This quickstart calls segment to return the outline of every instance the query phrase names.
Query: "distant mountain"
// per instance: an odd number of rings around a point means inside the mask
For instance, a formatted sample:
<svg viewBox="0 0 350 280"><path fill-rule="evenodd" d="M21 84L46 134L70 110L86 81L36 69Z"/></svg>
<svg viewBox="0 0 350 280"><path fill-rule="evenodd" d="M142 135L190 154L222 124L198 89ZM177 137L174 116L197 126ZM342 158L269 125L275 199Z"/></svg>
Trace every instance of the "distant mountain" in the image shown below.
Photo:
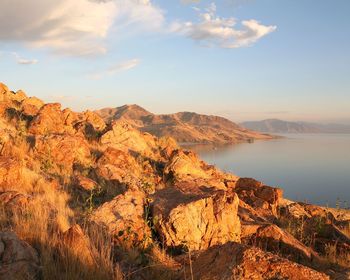
<svg viewBox="0 0 350 280"><path fill-rule="evenodd" d="M261 132L268 133L350 133L350 125L336 124L322 124L302 122L292 122L275 119L265 119L267 120L257 121L244 122L239 124L246 128Z"/></svg>
<svg viewBox="0 0 350 280"><path fill-rule="evenodd" d="M106 108L96 111L106 122L110 122L114 120L127 122L142 131L150 133L159 137L164 136L170 136L174 138L180 143L208 143L225 144L251 141L257 139L270 139L274 137L246 129L227 119L216 116L203 115L191 112L181 112L173 114L167 114L157 115L152 113L137 105L125 105L117 108Z"/></svg>

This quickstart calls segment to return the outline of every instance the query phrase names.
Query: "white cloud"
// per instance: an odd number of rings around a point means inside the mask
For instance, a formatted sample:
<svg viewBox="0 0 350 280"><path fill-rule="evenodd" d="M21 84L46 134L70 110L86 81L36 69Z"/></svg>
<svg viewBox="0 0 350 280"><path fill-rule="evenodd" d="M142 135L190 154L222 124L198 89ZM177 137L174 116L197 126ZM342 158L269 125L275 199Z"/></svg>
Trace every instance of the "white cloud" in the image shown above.
<svg viewBox="0 0 350 280"><path fill-rule="evenodd" d="M106 52L106 38L113 27L117 24L121 26L132 24L137 24L147 29L157 28L162 25L164 19L162 10L153 5L149 0L44 0L1 0L0 19L0 42L18 42L27 44L33 47L46 48L61 53L73 55L86 55Z"/></svg>
<svg viewBox="0 0 350 280"><path fill-rule="evenodd" d="M231 17L227 18L221 18L216 15L216 5L213 3L204 11L199 10L199 22L194 22L176 23L172 25L172 30L189 37L198 42L207 46L218 46L224 48L236 48L249 46L268 34L276 30L277 27L272 25L269 26L263 25L254 19L241 21L240 23L240 27L237 26L237 20Z"/></svg>
<svg viewBox="0 0 350 280"><path fill-rule="evenodd" d="M27 65L37 64L38 62L38 60L36 59L27 59L23 58L18 54L15 52L12 53L16 60L16 61L18 64Z"/></svg>
<svg viewBox="0 0 350 280"><path fill-rule="evenodd" d="M111 76L122 72L130 70L136 67L140 64L140 60L135 58L136 59L133 59L121 62L111 66L107 69L103 71L96 73L92 73L94 74L87 76L91 79L97 80L107 76Z"/></svg>

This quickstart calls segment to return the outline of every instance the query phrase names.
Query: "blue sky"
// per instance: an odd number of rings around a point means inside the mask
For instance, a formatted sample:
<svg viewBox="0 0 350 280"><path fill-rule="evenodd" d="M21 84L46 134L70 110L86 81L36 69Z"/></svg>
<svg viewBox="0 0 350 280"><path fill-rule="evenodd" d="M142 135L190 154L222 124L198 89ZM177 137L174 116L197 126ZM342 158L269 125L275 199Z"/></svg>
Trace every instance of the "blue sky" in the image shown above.
<svg viewBox="0 0 350 280"><path fill-rule="evenodd" d="M290 120L350 122L350 2L346 0L318 0L223 0L219 1L161 0L60 0L0 0L0 80L14 90L21 89L48 102L56 101L76 110L94 109L136 103L155 113L167 113L179 111L193 111L224 116L236 121L276 118Z"/></svg>

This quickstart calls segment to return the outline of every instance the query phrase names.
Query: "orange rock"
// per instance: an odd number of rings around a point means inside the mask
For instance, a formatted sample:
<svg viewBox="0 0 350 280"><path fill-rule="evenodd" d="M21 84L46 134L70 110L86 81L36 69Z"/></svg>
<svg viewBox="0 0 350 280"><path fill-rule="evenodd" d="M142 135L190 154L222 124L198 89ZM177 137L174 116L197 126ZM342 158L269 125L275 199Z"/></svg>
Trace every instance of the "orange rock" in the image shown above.
<svg viewBox="0 0 350 280"><path fill-rule="evenodd" d="M290 261L254 247L248 247L237 243L229 242L224 245L212 247L205 251L197 253L194 251L192 263L193 279L210 280L229 280L234 279L249 280L254 279L258 280L269 279L311 280L329 280L328 276L312 269ZM188 264L185 269L186 279L191 279L191 272Z"/></svg>
<svg viewBox="0 0 350 280"><path fill-rule="evenodd" d="M12 189L15 186L21 181L22 169L22 164L18 160L5 156L0 156L0 190L4 191Z"/></svg>
<svg viewBox="0 0 350 280"><path fill-rule="evenodd" d="M229 193L222 191L209 192L200 194L184 193L175 188L167 188L157 192L154 196L154 201L152 205L152 213L156 229L162 240L167 247L186 247L192 249L204 249L217 244L223 244L229 241L240 242L240 222L237 213L239 200L236 194Z"/></svg>
<svg viewBox="0 0 350 280"><path fill-rule="evenodd" d="M143 192L136 190L129 190L122 194L117 196L112 200L105 203L93 212L91 220L99 225L106 227L109 232L115 239L118 244L125 247L140 246L144 246L149 242L151 234L150 230L145 221L145 196Z"/></svg>
<svg viewBox="0 0 350 280"><path fill-rule="evenodd" d="M12 280L23 279L39 279L40 272L39 259L37 252L29 245L25 242L21 240L12 232L0 232L0 279Z"/></svg>

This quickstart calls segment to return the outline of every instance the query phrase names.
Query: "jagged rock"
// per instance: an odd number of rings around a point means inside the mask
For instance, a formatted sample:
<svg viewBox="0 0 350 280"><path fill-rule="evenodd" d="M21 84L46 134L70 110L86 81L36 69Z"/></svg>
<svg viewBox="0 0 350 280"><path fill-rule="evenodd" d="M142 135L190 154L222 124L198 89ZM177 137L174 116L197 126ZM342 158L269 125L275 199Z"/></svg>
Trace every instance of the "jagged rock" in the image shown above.
<svg viewBox="0 0 350 280"><path fill-rule="evenodd" d="M30 116L34 116L37 115L40 109L44 104L44 102L39 99L35 97L31 97L24 99L21 104L22 108L22 112L26 115Z"/></svg>
<svg viewBox="0 0 350 280"><path fill-rule="evenodd" d="M185 193L174 187L170 187L156 192L152 206L152 212L156 230L167 247L186 247L192 249L204 249L217 244L222 244L231 241L240 242L240 222L237 213L239 200L236 194L223 191L213 191L208 189L200 194L190 193Z"/></svg>
<svg viewBox="0 0 350 280"><path fill-rule="evenodd" d="M45 104L40 110L38 114L30 124L29 128L29 132L36 134L64 133L65 129L64 130L63 116L61 110L61 105L58 103L52 103L50 104Z"/></svg>
<svg viewBox="0 0 350 280"><path fill-rule="evenodd" d="M121 183L124 182L128 182L131 180L137 180L137 177L140 177L141 173L140 166L136 162L134 158L127 153L121 150L116 149L109 146L103 153L103 155L98 159L97 164L98 167L97 170L98 175L108 180L117 181Z"/></svg>
<svg viewBox="0 0 350 280"><path fill-rule="evenodd" d="M104 128L105 130L106 125L104 121L100 116L93 112L89 111L85 111L83 114L83 118L84 120L92 125L96 131L102 131Z"/></svg>
<svg viewBox="0 0 350 280"><path fill-rule="evenodd" d="M90 192L96 188L98 184L93 180L84 176L80 175L76 175L75 178L76 185L82 189Z"/></svg>
<svg viewBox="0 0 350 280"><path fill-rule="evenodd" d="M250 178L241 178L236 182L235 192L238 194L239 198L252 207L263 216L269 219L277 218L278 214L278 210L279 202L283 195L282 189L276 188L271 187L263 185L262 183Z"/></svg>
<svg viewBox="0 0 350 280"><path fill-rule="evenodd" d="M302 243L290 234L282 229L275 225L265 225L259 227L250 239L252 243L257 245L261 248L287 257L292 260L297 262L310 263L314 261L319 261L319 256L311 248L307 247Z"/></svg>
<svg viewBox="0 0 350 280"><path fill-rule="evenodd" d="M8 87L4 84L2 83L0 83L0 94L2 94L9 91Z"/></svg>
<svg viewBox="0 0 350 280"><path fill-rule="evenodd" d="M266 252L254 247L249 247L236 243L230 242L224 245L212 247L205 251L193 255L192 265L193 279L210 280L229 280L234 279L247 280L254 279L258 280L271 279L310 280L325 280L330 278L327 275L288 260ZM189 266L187 264L185 273L187 279L191 279L191 274Z"/></svg>
<svg viewBox="0 0 350 280"><path fill-rule="evenodd" d="M17 185L21 180L22 170L22 166L21 162L13 158L5 156L0 156L0 189L1 191L5 191L11 189L12 187Z"/></svg>
<svg viewBox="0 0 350 280"><path fill-rule="evenodd" d="M118 244L126 247L137 246L143 246L147 244L150 239L150 230L146 222L147 213L145 213L145 196L143 192L136 190L131 190L131 189L122 194L117 196L112 200L105 203L94 211L91 218L91 221L99 225L106 227L108 231L114 238Z"/></svg>
<svg viewBox="0 0 350 280"><path fill-rule="evenodd" d="M12 280L23 279L39 279L40 271L38 254L32 247L25 242L21 240L12 232L0 232L0 279Z"/></svg>
<svg viewBox="0 0 350 280"><path fill-rule="evenodd" d="M158 153L157 148L156 138L148 134L144 134L133 128L130 124L115 122L117 123L113 123L111 129L102 135L100 141L102 145L109 146L126 152L131 151L140 154L140 155L152 158L159 157ZM157 153L157 155L154 154Z"/></svg>
<svg viewBox="0 0 350 280"><path fill-rule="evenodd" d="M44 136L46 137L38 136L35 139L35 144L34 148L39 152L42 158L43 163L47 165L51 165L54 163L61 168L66 169L71 169L74 162L83 163L89 162L90 152L89 146L83 138L79 137L74 137L67 135L52 135L50 136Z"/></svg>
<svg viewBox="0 0 350 280"><path fill-rule="evenodd" d="M76 224L70 228L62 234L62 241L69 251L69 252L77 257L79 257L79 260L86 265L90 265L90 266L94 264L94 260L92 251L92 247L89 240L84 233L82 229L79 225Z"/></svg>
<svg viewBox="0 0 350 280"><path fill-rule="evenodd" d="M173 177L179 180L184 180L196 178L206 179L211 176L205 172L202 167L202 163L196 154L190 151L176 150L169 161L166 165L164 172L165 176Z"/></svg>

